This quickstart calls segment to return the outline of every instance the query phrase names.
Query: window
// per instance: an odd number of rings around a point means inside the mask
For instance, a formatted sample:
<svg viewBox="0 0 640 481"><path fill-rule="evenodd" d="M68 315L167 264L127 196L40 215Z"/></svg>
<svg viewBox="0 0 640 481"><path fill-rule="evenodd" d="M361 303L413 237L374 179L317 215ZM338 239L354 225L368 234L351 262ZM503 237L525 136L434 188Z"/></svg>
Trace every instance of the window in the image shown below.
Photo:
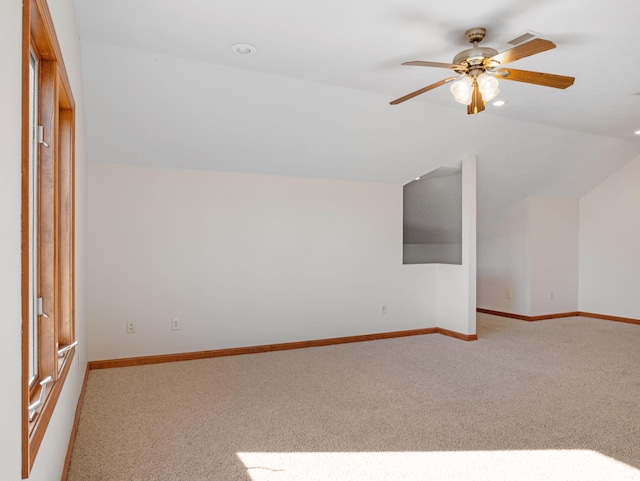
<svg viewBox="0 0 640 481"><path fill-rule="evenodd" d="M38 152L36 140L36 132L38 115L37 111L38 89L38 61L34 52L30 50L29 91L29 194L28 200L29 204L29 247L30 251L29 280L29 344L31 348L29 355L29 385L32 386L38 377L37 338L37 317L35 313L35 304L37 297L37 247L38 243L37 232L37 174L37 158Z"/></svg>
<svg viewBox="0 0 640 481"><path fill-rule="evenodd" d="M23 10L23 112L22 127L22 320L23 382L22 391L23 407L22 420L23 478L28 477L75 354L74 305L74 103L46 0L25 0Z"/></svg>

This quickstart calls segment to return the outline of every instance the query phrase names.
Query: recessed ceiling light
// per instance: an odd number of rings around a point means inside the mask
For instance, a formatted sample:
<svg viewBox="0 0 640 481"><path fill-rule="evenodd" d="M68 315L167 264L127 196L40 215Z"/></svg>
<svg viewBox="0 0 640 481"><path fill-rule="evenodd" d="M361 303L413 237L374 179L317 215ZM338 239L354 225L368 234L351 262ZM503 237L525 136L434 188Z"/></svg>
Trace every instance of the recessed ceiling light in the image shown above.
<svg viewBox="0 0 640 481"><path fill-rule="evenodd" d="M636 135L640 135L640 130L637 130L633 133Z"/></svg>
<svg viewBox="0 0 640 481"><path fill-rule="evenodd" d="M506 101L504 100L497 100L492 103L493 106L498 107L504 106L506 103Z"/></svg>
<svg viewBox="0 0 640 481"><path fill-rule="evenodd" d="M253 45L245 43L237 43L232 45L231 44L230 48L233 52L244 55L250 54L255 52L257 50L256 49Z"/></svg>

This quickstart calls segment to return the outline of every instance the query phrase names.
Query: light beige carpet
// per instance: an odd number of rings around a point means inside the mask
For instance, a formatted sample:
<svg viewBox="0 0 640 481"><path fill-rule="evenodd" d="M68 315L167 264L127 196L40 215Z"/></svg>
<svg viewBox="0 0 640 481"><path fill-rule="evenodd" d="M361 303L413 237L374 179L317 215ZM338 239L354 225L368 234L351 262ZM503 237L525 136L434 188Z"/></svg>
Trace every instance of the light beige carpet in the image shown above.
<svg viewBox="0 0 640 481"><path fill-rule="evenodd" d="M90 373L70 469L69 481L193 480L289 481L296 480L574 480L640 480L640 326L583 318L569 318L531 323L479 314L477 342L464 342L438 334L288 351L96 371Z"/></svg>

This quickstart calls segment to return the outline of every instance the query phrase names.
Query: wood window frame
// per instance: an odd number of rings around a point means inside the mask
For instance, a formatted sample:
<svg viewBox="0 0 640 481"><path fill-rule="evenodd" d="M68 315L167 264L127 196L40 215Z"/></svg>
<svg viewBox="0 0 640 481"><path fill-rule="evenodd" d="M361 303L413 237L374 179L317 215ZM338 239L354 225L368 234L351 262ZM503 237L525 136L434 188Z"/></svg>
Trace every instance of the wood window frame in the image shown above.
<svg viewBox="0 0 640 481"><path fill-rule="evenodd" d="M28 478L68 374L76 349L72 347L59 355L59 350L75 342L74 301L74 260L75 154L75 105L60 48L46 0L24 0L23 4L22 81L22 355L22 478ZM30 121L30 59L32 51L38 59L38 118L33 120L43 128L42 142L38 147L38 167L32 172L30 153L31 145L30 133L34 127ZM49 317L38 316L37 348L38 378L30 385L29 365L33 345L30 339L30 308L33 304L33 295L43 298L43 310ZM30 179L31 174L37 175L37 247L38 292L31 294L33 248L30 236L30 200L33 194ZM40 381L50 375L53 380L45 391L44 404L38 408L33 421L29 420L29 407L40 395Z"/></svg>

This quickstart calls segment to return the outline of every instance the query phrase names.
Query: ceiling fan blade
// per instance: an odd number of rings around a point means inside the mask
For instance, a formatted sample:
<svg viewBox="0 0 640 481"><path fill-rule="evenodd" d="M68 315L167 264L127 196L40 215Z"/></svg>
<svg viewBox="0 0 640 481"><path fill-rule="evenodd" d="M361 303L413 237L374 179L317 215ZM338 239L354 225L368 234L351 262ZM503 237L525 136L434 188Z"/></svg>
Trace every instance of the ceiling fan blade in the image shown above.
<svg viewBox="0 0 640 481"><path fill-rule="evenodd" d="M447 68L457 70L463 70L467 68L461 65L438 62L422 61L408 61L410 62L405 62L400 65L419 66L430 67Z"/></svg>
<svg viewBox="0 0 640 481"><path fill-rule="evenodd" d="M415 97L428 91L443 85L451 81L456 79L458 77L450 77L430 85L390 102L391 105L396 105L410 99Z"/></svg>
<svg viewBox="0 0 640 481"><path fill-rule="evenodd" d="M476 79L474 77L472 86L473 90L470 103L467 107L467 114L476 114L484 110L485 110L485 103L481 93Z"/></svg>
<svg viewBox="0 0 640 481"><path fill-rule="evenodd" d="M517 60L539 53L555 48L557 46L551 41L539 38L536 38L532 40L500 53L488 59L488 63L498 62L501 66Z"/></svg>
<svg viewBox="0 0 640 481"><path fill-rule="evenodd" d="M539 85L549 87L564 89L574 84L575 78L573 77L559 75L507 68L502 68L495 71L496 78L507 80L511 80Z"/></svg>

